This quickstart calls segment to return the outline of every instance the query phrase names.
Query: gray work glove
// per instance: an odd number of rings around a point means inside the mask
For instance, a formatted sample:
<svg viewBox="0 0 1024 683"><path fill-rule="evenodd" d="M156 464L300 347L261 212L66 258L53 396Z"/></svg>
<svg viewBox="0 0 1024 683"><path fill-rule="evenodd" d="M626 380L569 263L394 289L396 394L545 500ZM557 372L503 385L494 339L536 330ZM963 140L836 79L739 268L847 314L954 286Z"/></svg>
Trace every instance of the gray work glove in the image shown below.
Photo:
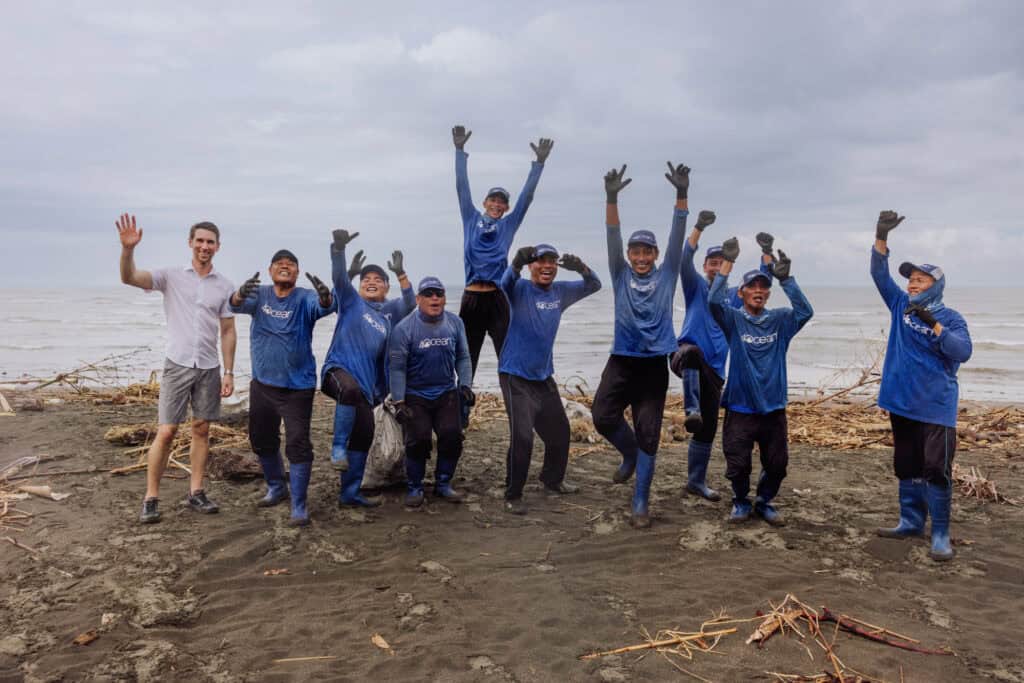
<svg viewBox="0 0 1024 683"><path fill-rule="evenodd" d="M688 193L690 168L682 164L674 167L671 161L667 162L670 171L664 175L676 189L677 193L677 199L681 200L687 199Z"/></svg>
<svg viewBox="0 0 1024 683"><path fill-rule="evenodd" d="M695 229L702 232L707 227L713 224L716 220L716 214L712 211L706 210L702 210L699 214L696 222L694 226Z"/></svg>
<svg viewBox="0 0 1024 683"><path fill-rule="evenodd" d="M774 238L771 234L764 232L759 232L756 236L757 243L761 248L763 254L772 255Z"/></svg>
<svg viewBox="0 0 1024 683"><path fill-rule="evenodd" d="M401 277L406 274L403 265L404 258L403 253L399 250L393 251L391 260L387 262L388 269L395 273L396 277Z"/></svg>
<svg viewBox="0 0 1024 683"><path fill-rule="evenodd" d="M237 292L239 299L243 300L255 295L260 284L259 279L259 272L257 271L253 276L245 281L239 288Z"/></svg>
<svg viewBox="0 0 1024 683"><path fill-rule="evenodd" d="M521 270L524 266L537 260L536 248L532 246L525 246L517 250L512 262L512 269L517 272Z"/></svg>
<svg viewBox="0 0 1024 683"><path fill-rule="evenodd" d="M727 261L734 263L738 257L740 252L738 239L735 237L731 237L722 243L722 258Z"/></svg>
<svg viewBox="0 0 1024 683"><path fill-rule="evenodd" d="M784 281L790 277L791 259L786 256L785 252L780 249L778 258L771 266L773 275L781 282Z"/></svg>
<svg viewBox="0 0 1024 683"><path fill-rule="evenodd" d="M332 295L330 289L316 276L306 272L306 276L309 280L317 293L320 301L321 307L326 308L330 306L332 299Z"/></svg>
<svg viewBox="0 0 1024 683"><path fill-rule="evenodd" d="M471 136L473 131L467 131L463 125L456 125L452 130L453 142L457 150L464 150L464 146Z"/></svg>
<svg viewBox="0 0 1024 683"><path fill-rule="evenodd" d="M350 280L359 275L365 263L365 256L363 250L359 250L353 257L347 272L348 278Z"/></svg>
<svg viewBox="0 0 1024 683"><path fill-rule="evenodd" d="M604 181L607 199L607 204L616 204L618 193L633 181L630 179L624 179L624 173L626 169L625 163L619 171L612 169L604 176Z"/></svg>
<svg viewBox="0 0 1024 683"><path fill-rule="evenodd" d="M553 140L541 137L538 144L530 143L531 148L536 155L536 161L539 163L544 163L549 155L553 146Z"/></svg>
<svg viewBox="0 0 1024 683"><path fill-rule="evenodd" d="M351 233L347 230L343 229L337 229L332 231L333 242L332 247L335 252L339 253L344 250L348 243L355 239L360 234L357 232Z"/></svg>
<svg viewBox="0 0 1024 683"><path fill-rule="evenodd" d="M880 212L878 221L876 225L876 240L887 241L887 235L901 223L905 218L905 216L898 216L897 212L889 210Z"/></svg>

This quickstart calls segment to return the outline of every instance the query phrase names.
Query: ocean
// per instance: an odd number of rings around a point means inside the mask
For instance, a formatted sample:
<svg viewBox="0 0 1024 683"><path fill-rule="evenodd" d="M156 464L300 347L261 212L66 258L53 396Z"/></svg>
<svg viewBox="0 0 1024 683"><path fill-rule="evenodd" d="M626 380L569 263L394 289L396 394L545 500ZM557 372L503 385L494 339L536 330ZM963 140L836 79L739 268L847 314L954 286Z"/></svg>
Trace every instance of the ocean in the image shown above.
<svg viewBox="0 0 1024 683"><path fill-rule="evenodd" d="M41 289L0 289L0 386L24 377L48 377L115 354L131 354L116 361L117 373L106 375L111 381L121 383L143 380L162 365L165 329L161 295L124 286L115 288ZM805 292L815 310L815 317L795 338L788 353L790 390L793 397L851 385L884 347L888 324L888 313L873 287L806 287ZM1024 302L1009 288L965 288L948 290L944 302L966 317L974 344L974 355L959 371L962 399L1016 402L1024 400ZM612 292L608 287L565 312L554 351L556 379L568 387L595 391L611 345L612 329ZM249 369L249 326L247 316L238 316L237 385L244 389ZM482 391L497 390L496 360L490 340L486 340L475 387ZM318 361L323 360L334 327L335 315L321 320L315 331L314 348ZM461 291L449 290L449 310L457 311ZM676 327L678 331L684 313L681 293L677 293ZM788 305L784 293L776 287L770 305ZM673 379L673 390L679 392L679 382Z"/></svg>

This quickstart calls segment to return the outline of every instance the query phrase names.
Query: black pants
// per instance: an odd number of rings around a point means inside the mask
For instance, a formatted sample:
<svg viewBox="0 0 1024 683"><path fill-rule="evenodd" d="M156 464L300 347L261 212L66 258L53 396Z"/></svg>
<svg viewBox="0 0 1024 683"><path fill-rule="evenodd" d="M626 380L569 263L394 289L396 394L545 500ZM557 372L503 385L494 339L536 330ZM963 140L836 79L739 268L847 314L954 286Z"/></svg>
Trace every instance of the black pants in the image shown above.
<svg viewBox="0 0 1024 683"><path fill-rule="evenodd" d="M956 429L941 425L922 422L891 413L890 417L894 440L894 470L899 479L923 478L936 486L947 487L952 484L952 465L957 443Z"/></svg>
<svg viewBox="0 0 1024 683"><path fill-rule="evenodd" d="M260 456L268 456L280 453L280 426L283 418L286 437L286 456L291 463L304 463L313 461L313 449L310 437L310 426L315 388L297 390L270 386L253 379L250 384L249 438L253 452Z"/></svg>
<svg viewBox="0 0 1024 683"><path fill-rule="evenodd" d="M422 461L428 460L432 446L432 432L437 434L438 461L447 460L457 462L461 455L463 444L463 437L459 396L457 391L452 390L433 400L410 394L406 394L405 403L411 413L411 417L404 426L404 440L406 457Z"/></svg>
<svg viewBox="0 0 1024 683"><path fill-rule="evenodd" d="M330 397L340 405L352 406L355 411L355 417L347 444L349 450L360 452L367 452L372 444L374 433L374 419L372 407L364 396L356 380L346 371L337 367L330 368L324 377L321 389L323 393Z"/></svg>
<svg viewBox="0 0 1024 683"><path fill-rule="evenodd" d="M666 356L646 357L634 357L611 355L606 364L592 405L592 415L595 427L602 436L612 441L625 423L624 412L627 406L631 407L633 418L633 430L638 447L650 455L656 455L659 443L668 383L668 371Z"/></svg>
<svg viewBox="0 0 1024 683"><path fill-rule="evenodd" d="M494 347L496 356L498 356L504 343L510 320L509 304L505 295L499 288L495 290L483 292L465 291L462 298L459 315L465 327L474 377L477 368L481 349L486 335L490 334Z"/></svg>
<svg viewBox="0 0 1024 683"><path fill-rule="evenodd" d="M744 497L749 490L752 467L752 452L754 444L758 446L762 470L757 487L757 495L767 501L775 497L787 472L788 458L788 424L785 408L765 414L750 414L726 410L724 422L722 444L727 466L726 477L732 482L735 497Z"/></svg>
<svg viewBox="0 0 1024 683"><path fill-rule="evenodd" d="M696 345L685 343L680 345L677 353L672 358L672 369L681 375L681 369L695 369L700 373L700 410L702 421L702 428L693 435L693 440L704 443L712 443L717 431L721 394L724 381L706 361L702 350Z"/></svg>
<svg viewBox="0 0 1024 683"><path fill-rule="evenodd" d="M552 378L542 381L533 381L505 373L499 373L499 381L509 421L510 443L507 459L506 499L513 500L520 498L528 476L534 440L534 430L539 435L545 446L543 465L539 477L544 484L554 487L563 481L567 467L570 437L570 425L560 398L557 385Z"/></svg>

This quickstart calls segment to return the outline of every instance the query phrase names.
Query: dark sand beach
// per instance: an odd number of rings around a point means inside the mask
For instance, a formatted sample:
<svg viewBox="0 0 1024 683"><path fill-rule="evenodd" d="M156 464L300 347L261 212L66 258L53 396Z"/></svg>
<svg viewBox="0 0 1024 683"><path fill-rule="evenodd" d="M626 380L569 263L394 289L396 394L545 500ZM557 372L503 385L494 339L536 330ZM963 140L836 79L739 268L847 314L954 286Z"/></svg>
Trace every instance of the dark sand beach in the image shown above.
<svg viewBox="0 0 1024 683"><path fill-rule="evenodd" d="M763 649L743 643L758 622L743 623L710 653L687 661L647 651L580 661L579 654L639 643L662 629L697 630L702 622L723 611L734 618L749 618L792 593L810 605L827 607L920 640L923 647L954 649L956 656L921 655L839 633L835 651L849 667L886 681L1024 681L1024 508L955 496L952 529L958 555L950 564L928 560L926 540L880 540L873 528L895 522L897 511L890 450L835 451L806 445L793 445L789 473L778 504L789 525L776 529L756 520L736 528L725 523L728 502L713 504L679 495L685 478L685 442L662 449L652 495L654 528L639 533L626 522L631 488L609 481L617 459L606 444L575 448L569 474L583 489L577 496L545 498L534 479L527 490L530 513L522 518L501 511L506 425L502 419L484 421L469 433L456 485L469 496L462 506L433 502L414 512L401 506L402 490L385 491L385 506L366 512L336 507L337 480L327 464L331 405L318 399L314 422L317 456L310 496L312 527L289 529L286 507L257 510L262 481L213 481L207 490L223 506L220 515L200 516L179 507L188 481L174 478L163 483L163 522L147 527L136 522L144 486L142 472L116 477L103 472L47 477L46 471L118 468L135 460L102 438L110 425L153 421L155 408L68 403L0 419L0 463L28 455L44 456L36 477L14 483L45 483L71 496L61 502L32 498L16 504L35 516L23 530L2 532L35 552L0 541L0 680L7 681L636 681L695 680L672 664L712 681L773 680L765 672L816 674L829 668L819 649L803 647L795 635L774 636ZM1024 499L1024 473L1019 453L972 451L958 454L958 463L978 466L1010 498ZM722 456L717 441L709 483L725 490ZM94 628L98 637L88 645L74 645L72 639ZM392 649L371 642L377 633ZM285 663L276 659L325 657Z"/></svg>

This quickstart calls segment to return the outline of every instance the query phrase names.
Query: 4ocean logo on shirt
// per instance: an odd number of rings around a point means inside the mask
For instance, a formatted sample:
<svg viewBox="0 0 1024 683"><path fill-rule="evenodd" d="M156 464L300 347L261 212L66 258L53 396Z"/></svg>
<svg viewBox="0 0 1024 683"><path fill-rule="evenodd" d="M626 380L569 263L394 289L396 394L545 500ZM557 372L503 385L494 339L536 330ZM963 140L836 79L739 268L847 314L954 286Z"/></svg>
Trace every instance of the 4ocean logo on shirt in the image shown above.
<svg viewBox="0 0 1024 683"><path fill-rule="evenodd" d="M646 293L654 291L657 285L657 281L653 279L646 283L640 283L634 278L630 278L630 288L642 293Z"/></svg>
<svg viewBox="0 0 1024 683"><path fill-rule="evenodd" d="M292 310L278 310L274 309L268 304L264 304L261 309L263 313L271 317L283 320L288 320L292 314Z"/></svg>
<svg viewBox="0 0 1024 683"><path fill-rule="evenodd" d="M450 337L437 337L433 338L423 338L418 344L418 349L425 349L438 346L447 347L454 346L454 339Z"/></svg>
<svg viewBox="0 0 1024 683"><path fill-rule="evenodd" d="M742 334L740 338L744 343L751 344L768 344L776 342L778 338L778 332L774 332L768 335L756 336L748 334Z"/></svg>
<svg viewBox="0 0 1024 683"><path fill-rule="evenodd" d="M492 222L485 222L481 217L477 222L477 227L481 232L486 233L490 233L495 232L497 228L496 223Z"/></svg>
<svg viewBox="0 0 1024 683"><path fill-rule="evenodd" d="M542 310L555 310L560 308L560 300L555 300L553 301L536 301L535 305L537 309Z"/></svg>
<svg viewBox="0 0 1024 683"><path fill-rule="evenodd" d="M903 319L904 324L908 326L915 331L921 334L934 336L935 334L933 329L926 326L915 321L911 315L904 314Z"/></svg>
<svg viewBox="0 0 1024 683"><path fill-rule="evenodd" d="M367 322L379 332L382 334L387 335L388 331L386 327L382 324L376 320L368 313L364 313L363 319Z"/></svg>

